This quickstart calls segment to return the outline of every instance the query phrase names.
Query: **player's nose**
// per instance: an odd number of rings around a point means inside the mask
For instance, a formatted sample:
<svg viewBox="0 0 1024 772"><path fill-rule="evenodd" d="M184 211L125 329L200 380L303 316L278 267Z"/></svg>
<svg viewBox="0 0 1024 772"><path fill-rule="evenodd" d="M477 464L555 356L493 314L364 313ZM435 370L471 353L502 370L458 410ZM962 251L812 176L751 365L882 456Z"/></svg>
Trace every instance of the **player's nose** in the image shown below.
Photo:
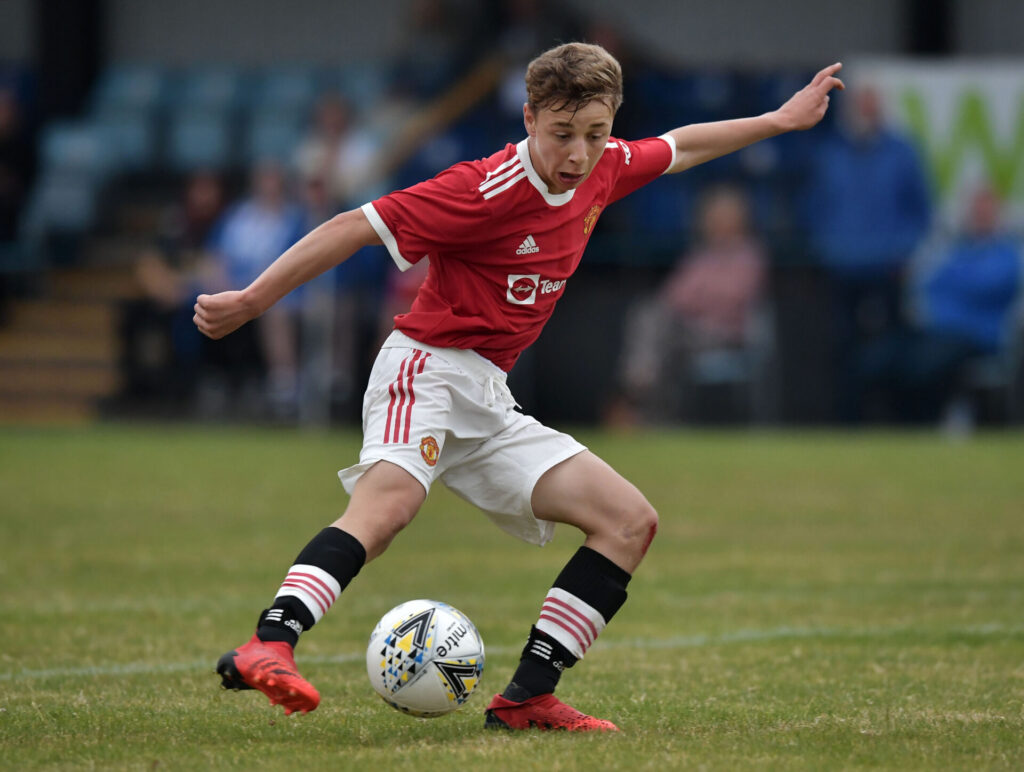
<svg viewBox="0 0 1024 772"><path fill-rule="evenodd" d="M580 164L584 162L586 158L586 143L581 139L577 139L569 144L568 149L569 154L568 159L570 162Z"/></svg>

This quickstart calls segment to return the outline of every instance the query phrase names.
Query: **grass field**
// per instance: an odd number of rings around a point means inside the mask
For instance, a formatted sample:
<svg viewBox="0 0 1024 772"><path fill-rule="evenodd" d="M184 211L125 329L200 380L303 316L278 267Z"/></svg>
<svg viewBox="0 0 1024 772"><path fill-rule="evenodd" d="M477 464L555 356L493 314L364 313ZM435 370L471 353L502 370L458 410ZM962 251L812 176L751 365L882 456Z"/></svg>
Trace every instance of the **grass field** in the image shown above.
<svg viewBox="0 0 1024 772"><path fill-rule="evenodd" d="M254 693L224 693L211 669L218 655L245 639L299 548L345 506L335 471L357 457L357 435L150 426L68 430L0 430L0 768L281 769L842 769L1024 769L1024 435L987 435L957 445L924 435L664 433L621 437L583 433L578 436L643 489L662 515L661 532L631 586L630 600L583 662L563 678L560 695L587 712L615 720L624 731L612 736L484 733L481 710L491 693L503 687L547 588L579 540L566 528L543 550L509 538L440 486L386 557L366 567L332 613L302 641L297 661L324 696L319 711L287 720ZM482 689L460 713L434 720L411 719L391 710L370 691L363 663L365 640L380 614L400 601L418 597L442 598L471 615L489 646Z"/></svg>

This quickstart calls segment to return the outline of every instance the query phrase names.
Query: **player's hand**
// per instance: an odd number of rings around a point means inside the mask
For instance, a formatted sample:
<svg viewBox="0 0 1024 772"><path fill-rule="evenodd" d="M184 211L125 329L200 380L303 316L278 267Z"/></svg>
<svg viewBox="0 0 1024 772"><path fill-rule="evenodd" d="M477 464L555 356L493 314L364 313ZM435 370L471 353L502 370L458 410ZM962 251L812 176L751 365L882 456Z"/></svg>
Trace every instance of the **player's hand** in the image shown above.
<svg viewBox="0 0 1024 772"><path fill-rule="evenodd" d="M239 291L226 291L212 295L200 294L194 306L195 313L193 320L200 332L213 339L219 339L234 331L247 322L259 315L259 311L246 300L244 294Z"/></svg>
<svg viewBox="0 0 1024 772"><path fill-rule="evenodd" d="M826 113L829 102L829 92L833 89L845 89L845 84L834 75L842 68L842 63L835 63L819 71L809 84L795 94L775 112L784 131L801 130L809 129L818 123Z"/></svg>

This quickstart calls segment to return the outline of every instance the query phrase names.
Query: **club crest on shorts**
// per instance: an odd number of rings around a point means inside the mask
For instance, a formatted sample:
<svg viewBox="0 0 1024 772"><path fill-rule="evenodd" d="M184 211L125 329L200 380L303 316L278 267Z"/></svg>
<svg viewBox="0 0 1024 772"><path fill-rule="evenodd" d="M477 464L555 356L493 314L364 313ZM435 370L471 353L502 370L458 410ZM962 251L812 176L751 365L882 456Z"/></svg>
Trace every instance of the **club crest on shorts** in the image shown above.
<svg viewBox="0 0 1024 772"><path fill-rule="evenodd" d="M432 467L436 465L439 455L439 447L437 441L430 435L422 438L420 442L420 452L423 459L428 465Z"/></svg>

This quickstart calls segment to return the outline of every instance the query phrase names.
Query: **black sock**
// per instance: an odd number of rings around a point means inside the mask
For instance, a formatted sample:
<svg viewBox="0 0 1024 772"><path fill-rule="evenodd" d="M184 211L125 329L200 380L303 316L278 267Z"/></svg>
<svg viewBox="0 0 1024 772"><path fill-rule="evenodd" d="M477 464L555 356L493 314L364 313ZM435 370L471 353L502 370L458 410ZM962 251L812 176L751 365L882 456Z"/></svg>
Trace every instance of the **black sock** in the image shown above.
<svg viewBox="0 0 1024 772"><path fill-rule="evenodd" d="M324 529L314 537L298 555L269 609L262 611L257 626L257 636L263 641L283 641L295 646L301 633L315 625L364 565L367 555L361 543L348 533L332 526Z"/></svg>
<svg viewBox="0 0 1024 772"><path fill-rule="evenodd" d="M564 669L573 666L577 660L565 647L552 637L532 626L530 635L521 655L521 660L510 683L502 695L507 699L519 702L534 696L553 692Z"/></svg>
<svg viewBox="0 0 1024 772"><path fill-rule="evenodd" d="M631 575L600 553L587 547L580 547L556 579L543 607L537 625L533 626L518 667L503 695L507 699L520 702L536 695L553 692L565 668L571 667L580 659L606 624L627 599L626 587ZM586 617L595 615L596 619L588 621Z"/></svg>

